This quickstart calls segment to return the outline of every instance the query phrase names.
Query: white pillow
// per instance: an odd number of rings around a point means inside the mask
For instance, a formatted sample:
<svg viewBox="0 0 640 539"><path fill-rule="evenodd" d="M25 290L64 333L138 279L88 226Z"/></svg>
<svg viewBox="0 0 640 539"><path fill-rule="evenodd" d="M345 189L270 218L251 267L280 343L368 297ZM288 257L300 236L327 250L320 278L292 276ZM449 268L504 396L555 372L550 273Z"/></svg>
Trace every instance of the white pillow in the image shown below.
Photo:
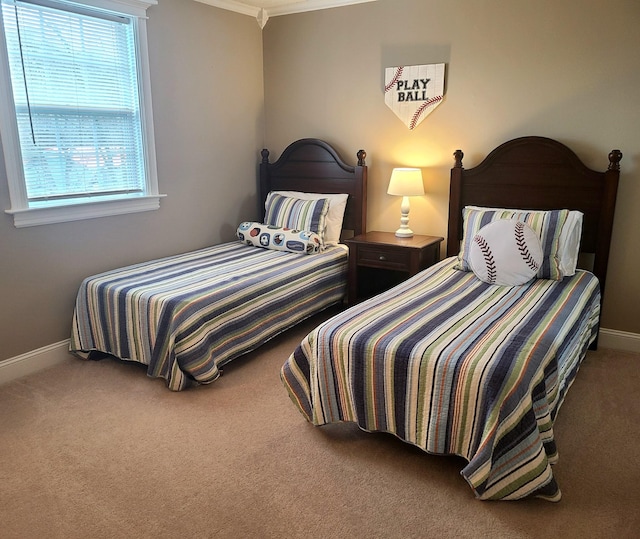
<svg viewBox="0 0 640 539"><path fill-rule="evenodd" d="M577 267L583 220L583 213L572 209L563 227L559 240L559 247L560 267L561 271L564 276L570 276L574 275Z"/></svg>
<svg viewBox="0 0 640 539"><path fill-rule="evenodd" d="M516 219L500 219L484 226L476 233L470 246L469 261L472 270L479 279L490 284L509 286L518 286L526 283L536 276L544 257L543 249L537 233L528 225Z"/></svg>
<svg viewBox="0 0 640 539"><path fill-rule="evenodd" d="M312 200L326 198L329 202L329 208L326 219L326 226L324 234L324 241L325 245L339 243L342 227L343 219L348 197L348 194L328 194L310 193L294 191L274 191L272 192L284 196L307 200Z"/></svg>

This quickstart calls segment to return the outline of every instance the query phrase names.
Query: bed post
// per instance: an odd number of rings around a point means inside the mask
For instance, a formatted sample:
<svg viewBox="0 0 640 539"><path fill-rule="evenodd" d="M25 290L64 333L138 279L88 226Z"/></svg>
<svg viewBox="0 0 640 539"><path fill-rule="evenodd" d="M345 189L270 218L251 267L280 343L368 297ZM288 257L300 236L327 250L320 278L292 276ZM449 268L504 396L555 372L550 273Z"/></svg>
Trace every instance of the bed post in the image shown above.
<svg viewBox="0 0 640 539"><path fill-rule="evenodd" d="M367 232L366 224L367 216L367 171L365 159L367 155L365 149L360 149L357 153L357 165L355 169L356 178L360 187L359 188L359 196L360 202L354 205L356 214L354 235L356 236Z"/></svg>
<svg viewBox="0 0 640 539"><path fill-rule="evenodd" d="M608 261L613 224L620 169L620 162L623 156L620 150L614 149L609 154L609 163L607 171L604 174L601 209L599 220L598 235L596 243L596 254L594 260L593 273L599 278L602 297L604 297L604 291L606 279Z"/></svg>
<svg viewBox="0 0 640 539"><path fill-rule="evenodd" d="M270 191L268 167L269 163L269 150L265 148L261 152L262 159L259 168L259 213L261 222L264 222L265 212L265 202L268 192Z"/></svg>
<svg viewBox="0 0 640 539"><path fill-rule="evenodd" d="M464 153L459 149L454 152L455 162L454 166L451 170L449 209L449 225L447 241L447 256L454 256L458 254L460 250L460 240L462 236L462 213L461 200L462 172L464 169L462 162ZM455 214L456 218L452 218Z"/></svg>

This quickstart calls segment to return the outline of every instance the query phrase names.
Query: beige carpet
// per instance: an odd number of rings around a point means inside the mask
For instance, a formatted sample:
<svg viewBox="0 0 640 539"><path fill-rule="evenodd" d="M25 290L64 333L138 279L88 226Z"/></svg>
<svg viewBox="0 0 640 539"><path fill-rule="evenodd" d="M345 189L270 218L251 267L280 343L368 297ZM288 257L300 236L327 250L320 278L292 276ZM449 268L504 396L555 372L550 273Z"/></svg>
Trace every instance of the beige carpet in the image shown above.
<svg viewBox="0 0 640 539"><path fill-rule="evenodd" d="M554 470L564 496L558 505L536 499L516 502L478 502L459 473L464 461L457 458L430 456L388 435L365 433L348 424L317 428L306 423L290 401L279 379L279 369L294 347L319 319L313 319L264 346L257 352L231 364L218 382L179 393L168 392L162 381L148 379L139 366L112 361L88 362L76 359L0 387L0 538L161 538L170 537L411 538L548 538L640 538L640 355L604 350L589 353L555 424L561 460Z"/></svg>

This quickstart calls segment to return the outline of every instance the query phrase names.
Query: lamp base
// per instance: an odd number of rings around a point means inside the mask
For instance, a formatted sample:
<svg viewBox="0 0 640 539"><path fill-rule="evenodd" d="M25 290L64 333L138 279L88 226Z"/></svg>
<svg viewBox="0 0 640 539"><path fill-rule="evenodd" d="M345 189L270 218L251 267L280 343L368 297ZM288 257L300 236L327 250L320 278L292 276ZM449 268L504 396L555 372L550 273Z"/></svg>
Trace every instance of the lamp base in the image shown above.
<svg viewBox="0 0 640 539"><path fill-rule="evenodd" d="M400 228L396 231L395 236L402 238L409 238L414 235L413 231L408 227L409 217L410 205L408 196L403 196L401 207L401 217L400 221L401 223Z"/></svg>
<svg viewBox="0 0 640 539"><path fill-rule="evenodd" d="M397 237L404 238L408 238L413 237L414 233L412 230L407 227L405 228L401 227L395 232L395 236Z"/></svg>

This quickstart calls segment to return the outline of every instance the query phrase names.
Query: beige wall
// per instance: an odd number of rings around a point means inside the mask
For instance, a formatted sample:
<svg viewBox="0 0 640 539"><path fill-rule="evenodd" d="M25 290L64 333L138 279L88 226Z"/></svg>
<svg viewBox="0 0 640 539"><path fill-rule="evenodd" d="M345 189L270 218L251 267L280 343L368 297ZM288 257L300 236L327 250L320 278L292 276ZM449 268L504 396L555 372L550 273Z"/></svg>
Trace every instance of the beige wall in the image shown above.
<svg viewBox="0 0 640 539"><path fill-rule="evenodd" d="M264 137L262 39L261 30L252 18L189 0L162 0L148 10L148 27L157 159L160 192L167 194L158 211L19 229L15 229L11 216L0 212L0 361L69 338L75 296L82 277L126 264L185 251L232 239L239 220L257 217L256 172ZM10 208L4 165L0 161L0 209Z"/></svg>
<svg viewBox="0 0 640 539"><path fill-rule="evenodd" d="M253 18L188 0L162 0L148 12L152 89L160 191L167 194L158 211L62 224L16 229L10 216L0 212L0 361L68 338L75 294L82 277L108 269L230 240L240 219L256 216L256 169L266 130L266 145L275 157L296 137L321 137L334 144L351 163L358 149L366 148L370 170L368 229L394 230L398 227L399 200L385 194L391 167L402 165L422 166L429 195L412 201L411 226L416 232L445 235L449 170L456 147L465 150L465 166L474 166L497 144L517 136L534 134L557 138L572 147L590 168L606 168L608 152L615 146L623 151L622 174L603 321L605 328L640 333L640 286L634 269L640 265L637 232L640 228L640 179L638 141L640 110L636 103L640 81L640 5L635 0L579 1L580 9L566 7L570 2L515 0L426 2L422 0L384 0L342 8L271 18L262 34ZM383 105L383 69L387 66L447 62L446 100L412 133ZM0 209L11 206L0 152Z"/></svg>
<svg viewBox="0 0 640 539"><path fill-rule="evenodd" d="M422 166L428 195L411 201L410 225L416 233L446 236L449 170L453 163L452 154L458 147L465 152L464 166L475 166L495 146L514 137L529 135L549 136L569 145L590 168L606 170L609 150L619 148L624 154L602 324L606 328L640 334L640 296L638 232L640 228L640 108L637 103L640 87L640 3L636 0L585 1L529 0L451 0L444 2L417 0L379 0L373 3L272 18L264 29L266 145L277 156L290 141L300 137L321 137L334 144L351 164L359 147L367 150L370 170L368 229L394 231L399 225L399 199L385 194L389 175L394 166ZM447 68L446 96L441 105L412 132L383 104L384 67L446 62Z"/></svg>

